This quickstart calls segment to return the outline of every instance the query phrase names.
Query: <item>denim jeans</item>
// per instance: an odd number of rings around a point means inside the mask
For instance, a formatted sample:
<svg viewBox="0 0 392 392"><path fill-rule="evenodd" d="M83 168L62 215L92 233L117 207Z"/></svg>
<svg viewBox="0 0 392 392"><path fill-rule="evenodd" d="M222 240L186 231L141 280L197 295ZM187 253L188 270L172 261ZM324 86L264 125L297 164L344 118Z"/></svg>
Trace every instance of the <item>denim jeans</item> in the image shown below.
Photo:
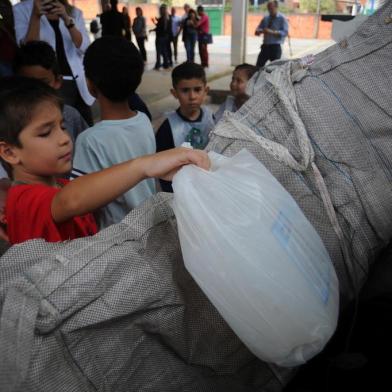
<svg viewBox="0 0 392 392"><path fill-rule="evenodd" d="M155 42L156 44L156 62L155 67L156 69L160 68L161 64L161 55L163 58L163 67L168 69L169 65L169 59L168 50L169 38L167 37L157 37Z"/></svg>
<svg viewBox="0 0 392 392"><path fill-rule="evenodd" d="M194 62L195 52L195 46L197 39L197 33L193 34L189 34L185 37L184 42L186 52L187 60L187 61Z"/></svg>

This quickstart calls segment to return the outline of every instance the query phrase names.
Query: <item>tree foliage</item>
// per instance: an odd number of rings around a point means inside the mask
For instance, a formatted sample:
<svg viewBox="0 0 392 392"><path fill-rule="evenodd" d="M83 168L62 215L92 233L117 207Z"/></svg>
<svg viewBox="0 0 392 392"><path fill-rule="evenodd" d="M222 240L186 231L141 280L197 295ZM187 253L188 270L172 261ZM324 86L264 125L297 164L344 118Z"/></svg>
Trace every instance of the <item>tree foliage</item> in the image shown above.
<svg viewBox="0 0 392 392"><path fill-rule="evenodd" d="M317 5L318 1L316 0L300 0L300 9L307 12L312 13L316 13L317 11ZM321 13L332 13L336 12L336 1L334 0L321 0L320 3L320 7Z"/></svg>

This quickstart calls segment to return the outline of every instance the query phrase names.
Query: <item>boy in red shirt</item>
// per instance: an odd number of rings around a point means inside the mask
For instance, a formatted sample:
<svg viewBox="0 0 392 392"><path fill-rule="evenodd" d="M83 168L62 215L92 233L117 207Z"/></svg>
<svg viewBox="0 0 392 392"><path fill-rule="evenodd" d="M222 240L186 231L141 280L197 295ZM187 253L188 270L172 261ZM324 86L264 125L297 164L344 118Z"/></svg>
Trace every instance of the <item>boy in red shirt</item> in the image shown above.
<svg viewBox="0 0 392 392"><path fill-rule="evenodd" d="M96 233L97 227L91 212L109 203L144 179L152 177L171 179L174 173L183 165L192 163L204 168L209 168L209 160L205 152L182 148L165 151L161 153L140 157L82 177L71 182L57 178L62 175L69 172L72 166L72 142L68 133L63 127L62 104L54 90L40 81L27 78L13 78L0 81L0 154L1 162L14 182L8 193L6 204L7 233L12 244L35 238L43 238L51 242L67 240L90 235Z"/></svg>

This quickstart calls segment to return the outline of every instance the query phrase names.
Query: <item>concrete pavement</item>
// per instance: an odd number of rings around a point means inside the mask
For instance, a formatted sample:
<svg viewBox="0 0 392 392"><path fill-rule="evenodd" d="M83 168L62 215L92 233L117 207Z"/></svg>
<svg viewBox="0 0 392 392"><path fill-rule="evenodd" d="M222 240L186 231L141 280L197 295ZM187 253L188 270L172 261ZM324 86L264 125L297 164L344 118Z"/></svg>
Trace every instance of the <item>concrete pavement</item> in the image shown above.
<svg viewBox="0 0 392 392"><path fill-rule="evenodd" d="M155 35L151 33L149 39L146 43L147 57L147 62L145 71L142 82L137 91L142 98L146 103L152 113L154 130L162 123L164 113L172 110L178 108L178 102L170 95L171 83L171 70L163 70L157 71L153 70L155 62ZM230 64L231 37L227 36L213 36L214 42L208 46L210 58L210 66L206 71L208 83L211 89L228 90L233 67ZM323 50L333 44L334 42L330 40L302 39L292 39L286 41L283 47L283 58L291 58L300 57L310 54L315 54ZM256 62L262 40L260 37L247 36L247 51L246 62L255 64ZM179 63L185 61L186 57L183 42L179 40L178 45L179 58L178 59ZM199 56L196 48L196 62L199 62Z"/></svg>

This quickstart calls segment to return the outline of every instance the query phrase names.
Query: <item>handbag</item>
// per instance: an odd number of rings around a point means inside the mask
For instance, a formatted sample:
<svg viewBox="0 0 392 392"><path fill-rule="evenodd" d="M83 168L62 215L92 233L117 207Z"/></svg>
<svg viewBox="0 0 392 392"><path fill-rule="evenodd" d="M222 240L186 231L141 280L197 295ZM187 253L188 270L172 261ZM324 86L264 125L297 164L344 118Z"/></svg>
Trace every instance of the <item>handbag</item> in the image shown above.
<svg viewBox="0 0 392 392"><path fill-rule="evenodd" d="M212 44L213 42L212 34L210 33L203 33L200 38L201 43L208 44Z"/></svg>

